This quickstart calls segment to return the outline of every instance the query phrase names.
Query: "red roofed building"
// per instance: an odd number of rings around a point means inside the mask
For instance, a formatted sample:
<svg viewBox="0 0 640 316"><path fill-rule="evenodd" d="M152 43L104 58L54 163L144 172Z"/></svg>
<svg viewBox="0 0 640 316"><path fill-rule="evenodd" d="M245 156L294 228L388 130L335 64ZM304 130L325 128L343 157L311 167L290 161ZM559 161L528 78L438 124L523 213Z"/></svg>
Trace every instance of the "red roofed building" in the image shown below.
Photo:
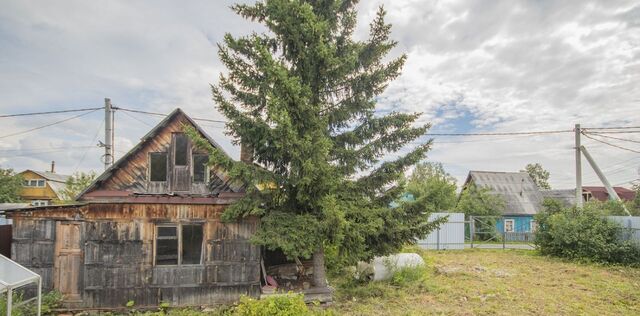
<svg viewBox="0 0 640 316"><path fill-rule="evenodd" d="M605 187L601 186L583 186L583 195L586 201L593 199L596 199L600 201L605 201L609 200L609 195ZM620 198L621 200L626 201L630 201L634 200L635 196L635 191L622 187L613 187L614 190Z"/></svg>

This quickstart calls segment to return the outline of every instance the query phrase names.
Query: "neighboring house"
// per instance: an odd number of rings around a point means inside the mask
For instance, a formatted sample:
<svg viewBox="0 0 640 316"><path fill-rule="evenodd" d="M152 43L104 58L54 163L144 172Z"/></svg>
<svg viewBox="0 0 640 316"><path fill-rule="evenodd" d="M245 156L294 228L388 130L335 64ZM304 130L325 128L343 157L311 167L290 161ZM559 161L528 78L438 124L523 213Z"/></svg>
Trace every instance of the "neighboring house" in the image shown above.
<svg viewBox="0 0 640 316"><path fill-rule="evenodd" d="M55 163L52 161L51 170L49 171L44 171L26 170L19 173L23 178L24 181L22 190L20 194L21 199L29 203L34 206L52 205L62 200L62 192L65 187L65 183L69 177L68 175L57 174L54 169Z"/></svg>
<svg viewBox="0 0 640 316"><path fill-rule="evenodd" d="M568 207L576 205L575 198L575 189L562 189L560 190L545 190L541 191L544 198L552 198L561 201L563 205ZM606 201L610 199L610 197L605 187L593 186L583 186L583 190L582 197L585 202L593 200ZM613 188L622 201L633 201L635 198L635 191L622 187L615 187Z"/></svg>
<svg viewBox="0 0 640 316"><path fill-rule="evenodd" d="M192 126L215 147L220 148L198 125L178 108L155 127L130 151L102 174L80 195L76 205L48 205L6 212L13 221L13 257L15 261L42 275L44 291L56 289L64 294L66 308L120 308L130 301L134 301L137 306L156 306L166 301L173 306L197 306L233 302L243 295L258 296L260 292L260 274L261 248L250 243L249 239L257 228L258 218L250 217L232 223L223 223L220 216L226 207L244 195L244 187L233 184L223 172L207 166L208 154L195 148L188 136L184 134L184 126Z"/></svg>
<svg viewBox="0 0 640 316"><path fill-rule="evenodd" d="M587 201L594 199L601 201L606 201L610 199L610 197L605 187L603 186L583 186L583 196L586 202ZM635 191L622 187L613 187L613 189L622 201L633 201L635 197Z"/></svg>
<svg viewBox="0 0 640 316"><path fill-rule="evenodd" d="M541 193L545 199L548 198L557 200L561 202L563 206L568 207L575 205L576 196L575 193L575 189L553 189L551 190L541 190Z"/></svg>
<svg viewBox="0 0 640 316"><path fill-rule="evenodd" d="M481 171L470 171L463 187L473 184L481 188L487 188L493 193L503 198L505 202L505 208L503 212L503 218L497 222L496 227L499 232L512 233L527 233L534 232L536 228L534 217L541 209L543 198L542 194L529 175L525 172L503 172Z"/></svg>

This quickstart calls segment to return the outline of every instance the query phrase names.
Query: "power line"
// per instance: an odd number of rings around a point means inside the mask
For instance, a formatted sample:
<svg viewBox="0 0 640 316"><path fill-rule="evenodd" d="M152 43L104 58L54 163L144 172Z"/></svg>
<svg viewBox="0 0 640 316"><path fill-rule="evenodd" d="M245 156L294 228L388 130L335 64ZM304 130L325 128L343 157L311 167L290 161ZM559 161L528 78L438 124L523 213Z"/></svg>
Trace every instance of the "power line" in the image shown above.
<svg viewBox="0 0 640 316"><path fill-rule="evenodd" d="M64 146L62 147L47 147L31 148L11 149L0 149L0 153L9 152L32 152L45 151L55 149L72 149L76 148L79 149L83 149L89 147L95 147L93 146Z"/></svg>
<svg viewBox="0 0 640 316"><path fill-rule="evenodd" d="M130 118L131 118L139 122L144 124L145 125L152 127L152 125L134 116L130 114L125 111L121 113L123 113L124 114Z"/></svg>
<svg viewBox="0 0 640 316"><path fill-rule="evenodd" d="M640 126L623 126L621 127L586 127L582 129L587 130L593 129L596 130L602 130L621 129L640 129Z"/></svg>
<svg viewBox="0 0 640 316"><path fill-rule="evenodd" d="M483 133L428 133L424 136L498 136L521 135L539 135L548 134L569 133L573 133L573 130L550 130L548 131L537 131L515 132L497 132L491 133L493 132Z"/></svg>
<svg viewBox="0 0 640 316"><path fill-rule="evenodd" d="M608 142L594 138L584 133L581 134L588 138L604 144L624 150L640 154L640 151L635 150L624 147L618 145L612 144Z"/></svg>
<svg viewBox="0 0 640 316"><path fill-rule="evenodd" d="M640 143L640 141L636 140L629 139L616 137L605 135L603 135L598 133L594 134L595 133L588 133L590 134L601 137L606 138L618 140L623 141L631 142L636 143Z"/></svg>
<svg viewBox="0 0 640 316"><path fill-rule="evenodd" d="M87 115L96 111L103 108L98 108L96 109L89 111L91 112L86 112L72 117L58 121L44 125L26 130L9 134L1 136L0 135L0 139L19 135L24 134L41 129L48 127L68 121L77 118Z"/></svg>
<svg viewBox="0 0 640 316"><path fill-rule="evenodd" d="M103 109L103 107L99 107L97 108L87 108L81 109L61 110L57 111L37 112L28 113L12 114L4 114L0 115L0 118L16 117L25 116L41 115L54 114L64 113L77 112L91 111L96 110Z"/></svg>
<svg viewBox="0 0 640 316"><path fill-rule="evenodd" d="M143 114L159 116L165 117L169 114L164 114L162 113L145 111L129 109L121 107L114 107L114 109L119 110L130 112L139 113ZM210 119L193 117L192 119L195 120L208 122L221 123L227 123L227 121Z"/></svg>
<svg viewBox="0 0 640 316"><path fill-rule="evenodd" d="M84 152L81 158L74 169L74 173L76 173L78 169L86 157L86 156L89 151L91 147L96 148L98 147L90 146L86 146L88 147ZM91 142L92 144L95 143L104 124L104 121L102 121L97 130Z"/></svg>

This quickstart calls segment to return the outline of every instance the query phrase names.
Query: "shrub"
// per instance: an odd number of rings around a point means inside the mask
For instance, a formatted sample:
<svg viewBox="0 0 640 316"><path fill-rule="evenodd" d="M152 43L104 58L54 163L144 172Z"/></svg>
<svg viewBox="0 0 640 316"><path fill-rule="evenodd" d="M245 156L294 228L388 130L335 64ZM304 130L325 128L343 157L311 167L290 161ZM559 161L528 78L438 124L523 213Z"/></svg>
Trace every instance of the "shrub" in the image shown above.
<svg viewBox="0 0 640 316"><path fill-rule="evenodd" d="M225 315L242 316L259 316L263 315L284 316L312 315L325 314L321 311L315 311L308 308L304 301L302 294L297 294L289 293L287 294L271 296L264 299L257 300L246 296L241 297L240 301L237 305L226 312Z"/></svg>
<svg viewBox="0 0 640 316"><path fill-rule="evenodd" d="M549 209L537 215L536 219L539 225L535 241L542 254L549 255L586 262L611 263L634 265L640 265L640 246L632 241L622 238L625 232L618 224L608 220L604 215L602 211L590 206L582 209L571 208L567 209Z"/></svg>
<svg viewBox="0 0 640 316"><path fill-rule="evenodd" d="M37 311L36 301L35 301L16 307L19 303L23 301L23 297L22 293L14 292L12 302L12 316L21 316L36 315ZM63 298L60 292L56 291L52 291L47 293L42 294L41 303L41 311L42 315L53 315L52 310L59 307ZM0 297L0 315L6 315L6 293L3 293L2 297Z"/></svg>

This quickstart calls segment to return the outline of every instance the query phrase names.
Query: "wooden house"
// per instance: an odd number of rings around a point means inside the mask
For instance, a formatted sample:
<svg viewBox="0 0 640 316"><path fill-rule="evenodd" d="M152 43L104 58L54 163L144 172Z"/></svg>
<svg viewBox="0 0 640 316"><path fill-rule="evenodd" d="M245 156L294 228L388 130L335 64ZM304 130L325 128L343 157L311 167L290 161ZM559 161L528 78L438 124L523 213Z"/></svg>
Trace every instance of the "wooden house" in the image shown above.
<svg viewBox="0 0 640 316"><path fill-rule="evenodd" d="M39 206L55 204L63 199L62 192L65 187L68 176L55 173L54 165L56 163L52 162L50 171L26 170L18 174L23 177L23 187L20 194L21 199L35 206Z"/></svg>
<svg viewBox="0 0 640 316"><path fill-rule="evenodd" d="M531 177L525 172L504 172L482 171L470 171L468 176L463 186L464 191L469 185L474 185L478 187L488 189L490 193L500 197L505 203L501 218L495 218L495 229L499 234L500 232L507 241L526 241L531 239L536 229L536 223L533 217L542 209L543 196Z"/></svg>
<svg viewBox="0 0 640 316"><path fill-rule="evenodd" d="M45 290L57 289L64 294L66 307L83 309L123 307L128 301L134 301L137 306L156 306L166 301L173 306L208 305L233 301L243 294L257 297L260 292L260 247L250 244L249 239L257 228L258 219L250 218L231 223L221 223L220 216L224 209L244 194L243 186L235 185L219 170L207 167L208 154L194 148L190 139L183 132L185 126L192 126L215 147L220 147L182 111L178 108L142 138L141 142L95 180L93 184L79 195L75 205L48 205L7 212L14 221L12 255L15 261L42 275Z"/></svg>

